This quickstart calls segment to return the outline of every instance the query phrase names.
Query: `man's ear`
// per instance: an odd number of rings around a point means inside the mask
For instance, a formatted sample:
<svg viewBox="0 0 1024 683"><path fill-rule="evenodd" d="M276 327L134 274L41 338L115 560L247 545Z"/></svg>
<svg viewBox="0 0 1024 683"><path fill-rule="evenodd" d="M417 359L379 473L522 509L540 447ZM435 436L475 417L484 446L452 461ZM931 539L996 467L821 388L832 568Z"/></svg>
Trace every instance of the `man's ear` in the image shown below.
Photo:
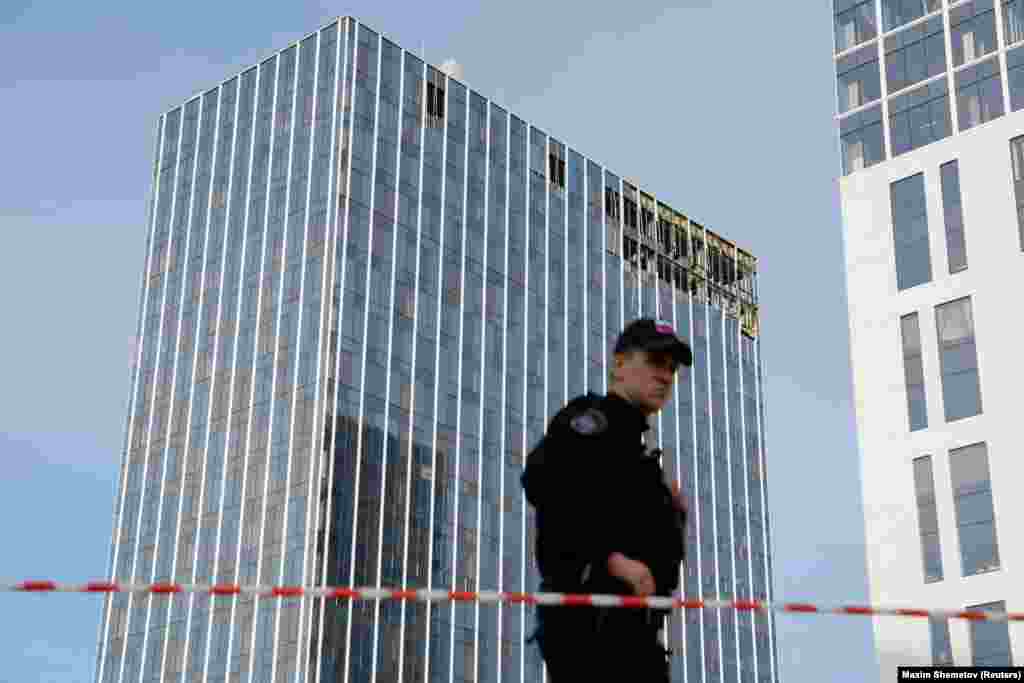
<svg viewBox="0 0 1024 683"><path fill-rule="evenodd" d="M617 371L622 367L623 361L623 357L621 353L614 353L608 368L608 379L609 385L611 385L618 381L617 376Z"/></svg>

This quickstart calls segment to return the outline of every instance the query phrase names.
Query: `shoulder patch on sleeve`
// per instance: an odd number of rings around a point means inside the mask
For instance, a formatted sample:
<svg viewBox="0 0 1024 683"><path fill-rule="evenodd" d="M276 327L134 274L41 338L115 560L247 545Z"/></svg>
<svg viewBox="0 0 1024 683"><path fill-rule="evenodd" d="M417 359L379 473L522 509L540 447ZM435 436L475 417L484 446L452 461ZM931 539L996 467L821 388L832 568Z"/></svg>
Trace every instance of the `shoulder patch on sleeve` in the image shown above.
<svg viewBox="0 0 1024 683"><path fill-rule="evenodd" d="M593 436L604 432L608 426L608 421L603 412L596 408L589 408L570 419L569 427L578 434L586 436Z"/></svg>

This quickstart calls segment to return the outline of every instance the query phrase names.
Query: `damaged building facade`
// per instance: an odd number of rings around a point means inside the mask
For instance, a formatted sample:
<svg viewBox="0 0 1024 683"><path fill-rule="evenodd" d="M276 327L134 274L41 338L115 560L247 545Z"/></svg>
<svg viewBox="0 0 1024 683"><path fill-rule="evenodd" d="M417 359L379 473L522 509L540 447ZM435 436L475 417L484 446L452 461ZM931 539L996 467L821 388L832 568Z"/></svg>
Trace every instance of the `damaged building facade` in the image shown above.
<svg viewBox="0 0 1024 683"><path fill-rule="evenodd" d="M525 455L566 400L586 391L605 391L610 349L625 323L640 315L667 318L694 347L695 360L647 435L694 503L683 585L686 596L771 599L771 562L765 474L756 259L736 245L351 18L342 18L158 117L150 221L120 487L115 512L109 576L117 581L361 586L536 591L532 513L518 485ZM104 603L96 681L339 682L343 681L542 682L542 663L535 647L524 642L534 628L532 608L471 603L358 602L231 596L118 594ZM772 615L716 610L675 613L668 633L675 681L774 683L777 679Z"/></svg>

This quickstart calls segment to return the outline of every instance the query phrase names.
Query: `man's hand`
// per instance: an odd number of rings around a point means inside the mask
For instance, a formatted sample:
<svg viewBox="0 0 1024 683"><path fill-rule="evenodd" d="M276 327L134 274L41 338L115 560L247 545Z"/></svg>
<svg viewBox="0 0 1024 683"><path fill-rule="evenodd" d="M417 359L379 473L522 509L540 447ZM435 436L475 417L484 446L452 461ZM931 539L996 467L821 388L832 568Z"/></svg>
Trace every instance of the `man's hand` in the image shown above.
<svg viewBox="0 0 1024 683"><path fill-rule="evenodd" d="M610 574L626 582L632 587L634 594L641 596L652 595L655 591L655 584L654 579L647 565L639 561L631 559L617 552L610 555L607 562L607 567Z"/></svg>

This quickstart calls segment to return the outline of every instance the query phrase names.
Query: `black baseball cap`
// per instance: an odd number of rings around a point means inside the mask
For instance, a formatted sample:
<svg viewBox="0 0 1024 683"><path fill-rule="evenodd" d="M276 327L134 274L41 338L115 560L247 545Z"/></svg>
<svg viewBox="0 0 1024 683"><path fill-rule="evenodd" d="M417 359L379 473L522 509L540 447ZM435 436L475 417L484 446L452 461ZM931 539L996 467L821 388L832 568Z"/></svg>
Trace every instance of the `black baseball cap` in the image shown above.
<svg viewBox="0 0 1024 683"><path fill-rule="evenodd" d="M620 335L614 349L614 353L619 353L635 350L658 351L671 351L678 364L692 366L693 358L690 346L676 335L675 331L670 322L662 319L640 318L629 323Z"/></svg>

